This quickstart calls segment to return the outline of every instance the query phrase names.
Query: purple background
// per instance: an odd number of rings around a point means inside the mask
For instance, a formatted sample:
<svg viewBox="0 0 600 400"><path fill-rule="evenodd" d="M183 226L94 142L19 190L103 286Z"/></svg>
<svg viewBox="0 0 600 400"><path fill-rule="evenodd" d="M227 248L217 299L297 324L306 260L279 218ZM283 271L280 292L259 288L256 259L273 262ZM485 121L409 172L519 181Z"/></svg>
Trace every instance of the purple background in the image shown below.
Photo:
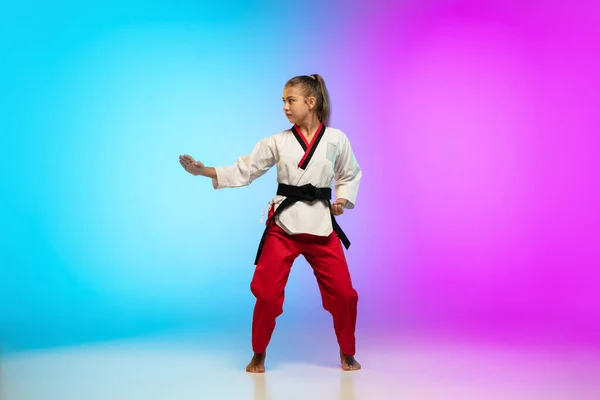
<svg viewBox="0 0 600 400"><path fill-rule="evenodd" d="M284 82L295 74L323 74L333 98L332 126L347 132L365 174L356 208L339 219L354 244L347 254L359 296L359 331L429 331L440 335L572 344L600 343L600 163L597 156L600 73L599 7L592 1L393 1L276 3L228 1L210 6L174 3L139 4L135 0L104 4L99 8L74 4L67 8L13 4L2 17L3 47L10 56L0 69L4 94L0 148L2 172L0 223L0 341L6 349L68 344L177 329L248 333L253 303L249 288L255 251L263 228L258 222L261 210L276 190L273 170L250 188L215 192L207 181L184 174L176 159L187 152L210 165L231 163L250 150L259 139L288 127L279 103ZM293 270L279 327L314 329L332 325L322 307L314 278L303 260Z"/></svg>

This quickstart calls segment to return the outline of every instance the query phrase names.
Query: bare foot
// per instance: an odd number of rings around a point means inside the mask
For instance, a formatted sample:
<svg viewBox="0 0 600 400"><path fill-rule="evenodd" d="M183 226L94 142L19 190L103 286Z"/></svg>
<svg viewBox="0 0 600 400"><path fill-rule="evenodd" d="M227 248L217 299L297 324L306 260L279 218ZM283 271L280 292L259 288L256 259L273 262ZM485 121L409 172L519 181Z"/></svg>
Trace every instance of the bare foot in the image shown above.
<svg viewBox="0 0 600 400"><path fill-rule="evenodd" d="M348 356L342 353L341 349L340 351L340 355L342 368L344 371L350 371L359 370L361 369L361 365L356 360L353 356Z"/></svg>
<svg viewBox="0 0 600 400"><path fill-rule="evenodd" d="M248 372L255 373L264 373L265 371L265 364L264 364L266 356L266 353L260 353L262 354L255 353L252 359L246 368L247 373Z"/></svg>

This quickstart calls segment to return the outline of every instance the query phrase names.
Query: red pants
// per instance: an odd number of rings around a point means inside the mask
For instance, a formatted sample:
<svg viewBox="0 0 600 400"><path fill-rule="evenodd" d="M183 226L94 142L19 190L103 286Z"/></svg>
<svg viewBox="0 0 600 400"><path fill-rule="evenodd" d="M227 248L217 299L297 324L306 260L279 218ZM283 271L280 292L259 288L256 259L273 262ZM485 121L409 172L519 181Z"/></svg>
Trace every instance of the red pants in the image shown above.
<svg viewBox="0 0 600 400"><path fill-rule="evenodd" d="M265 353L275 327L276 318L283 313L284 290L294 261L301 253L312 267L319 286L324 309L332 314L335 331L340 348L344 354L351 356L355 355L355 335L358 295L352 284L347 264L340 239L334 231L329 237L321 237L307 234L289 235L275 223L272 223L251 283L251 290L257 300L254 310L252 328L252 346L255 353Z"/></svg>

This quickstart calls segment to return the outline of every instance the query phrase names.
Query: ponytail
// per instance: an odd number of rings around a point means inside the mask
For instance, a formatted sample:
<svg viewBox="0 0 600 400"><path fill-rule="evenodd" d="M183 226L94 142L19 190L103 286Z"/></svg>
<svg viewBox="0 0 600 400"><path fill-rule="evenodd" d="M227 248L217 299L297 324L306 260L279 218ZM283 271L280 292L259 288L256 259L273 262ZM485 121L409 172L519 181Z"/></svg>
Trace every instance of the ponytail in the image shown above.
<svg viewBox="0 0 600 400"><path fill-rule="evenodd" d="M323 125L328 126L330 117L331 111L330 101L328 91L323 78L318 74L314 74L310 76L316 80L317 84L317 102L316 109L317 115L319 120Z"/></svg>

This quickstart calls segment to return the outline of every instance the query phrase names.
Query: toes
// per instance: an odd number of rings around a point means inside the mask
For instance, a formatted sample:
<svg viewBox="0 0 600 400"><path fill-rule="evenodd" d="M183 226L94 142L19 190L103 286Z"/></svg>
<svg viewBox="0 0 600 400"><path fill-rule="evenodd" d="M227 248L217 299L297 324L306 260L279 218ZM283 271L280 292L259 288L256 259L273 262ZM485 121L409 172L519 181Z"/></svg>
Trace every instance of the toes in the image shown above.
<svg viewBox="0 0 600 400"><path fill-rule="evenodd" d="M252 373L263 373L265 372L265 368L264 365L259 365L253 364L255 365L251 365L247 366L246 371Z"/></svg>
<svg viewBox="0 0 600 400"><path fill-rule="evenodd" d="M351 361L344 361L342 364L342 369L345 371L353 371L361 369L361 366L357 361L353 360Z"/></svg>

